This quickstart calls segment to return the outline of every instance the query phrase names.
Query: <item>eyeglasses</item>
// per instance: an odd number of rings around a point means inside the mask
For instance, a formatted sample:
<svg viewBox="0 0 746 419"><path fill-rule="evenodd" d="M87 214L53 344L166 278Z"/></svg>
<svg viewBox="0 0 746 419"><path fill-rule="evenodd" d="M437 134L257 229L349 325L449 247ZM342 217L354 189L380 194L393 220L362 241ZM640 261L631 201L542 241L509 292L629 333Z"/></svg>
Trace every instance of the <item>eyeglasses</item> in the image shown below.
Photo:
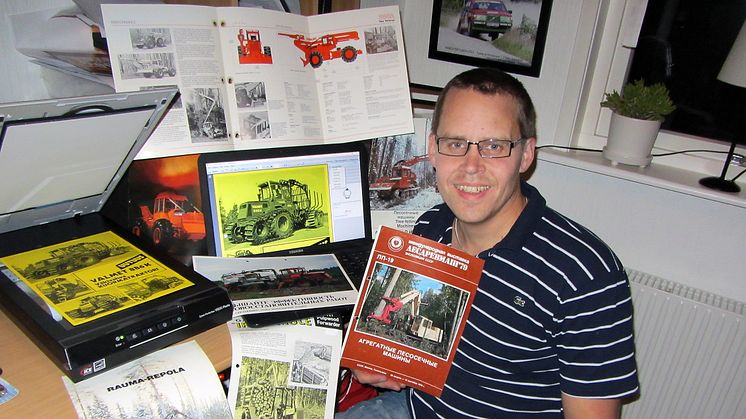
<svg viewBox="0 0 746 419"><path fill-rule="evenodd" d="M464 139L444 137L436 137L437 149L438 153L448 156L465 156L471 144L476 146L481 157L486 158L502 158L509 157L514 146L526 138L520 138L513 140L488 139L475 142Z"/></svg>

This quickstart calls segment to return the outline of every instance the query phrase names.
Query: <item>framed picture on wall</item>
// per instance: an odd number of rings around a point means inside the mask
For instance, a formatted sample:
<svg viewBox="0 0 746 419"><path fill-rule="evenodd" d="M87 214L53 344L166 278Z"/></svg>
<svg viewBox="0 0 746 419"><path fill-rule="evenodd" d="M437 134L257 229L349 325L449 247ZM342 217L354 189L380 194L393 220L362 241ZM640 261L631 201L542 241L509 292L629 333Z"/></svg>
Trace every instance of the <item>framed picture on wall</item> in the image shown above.
<svg viewBox="0 0 746 419"><path fill-rule="evenodd" d="M552 0L433 0L431 18L428 57L432 59L471 66L485 66L496 67L512 73L535 77L539 77L547 34Z"/></svg>

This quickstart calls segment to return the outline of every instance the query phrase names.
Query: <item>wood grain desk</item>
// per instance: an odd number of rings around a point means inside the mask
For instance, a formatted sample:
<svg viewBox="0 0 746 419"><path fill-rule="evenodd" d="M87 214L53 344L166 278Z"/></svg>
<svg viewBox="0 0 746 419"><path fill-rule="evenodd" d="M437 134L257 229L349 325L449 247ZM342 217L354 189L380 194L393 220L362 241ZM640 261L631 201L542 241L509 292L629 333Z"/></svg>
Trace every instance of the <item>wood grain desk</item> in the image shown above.
<svg viewBox="0 0 746 419"><path fill-rule="evenodd" d="M0 418L78 418L61 378L64 374L7 316L5 312L0 309L0 367L3 371L1 377L18 389L19 393L16 397L0 406ZM229 367L231 362L231 344L227 325L221 325L200 334L194 337L210 359L218 372Z"/></svg>

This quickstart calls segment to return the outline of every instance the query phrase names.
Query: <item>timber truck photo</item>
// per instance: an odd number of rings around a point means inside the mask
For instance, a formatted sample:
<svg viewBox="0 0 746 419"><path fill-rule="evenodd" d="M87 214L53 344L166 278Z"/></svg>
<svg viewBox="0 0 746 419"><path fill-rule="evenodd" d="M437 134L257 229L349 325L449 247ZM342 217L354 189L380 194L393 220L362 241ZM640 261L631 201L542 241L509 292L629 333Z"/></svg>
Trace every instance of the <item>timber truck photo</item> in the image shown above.
<svg viewBox="0 0 746 419"><path fill-rule="evenodd" d="M32 279L39 279L54 275L61 275L94 265L107 258L123 254L130 250L130 247L104 243L100 242L82 242L52 250L50 253L50 257L30 264L24 269L19 270L23 276Z"/></svg>
<svg viewBox="0 0 746 419"><path fill-rule="evenodd" d="M412 158L397 161L392 167L389 175L385 175L380 177L370 184L369 192L377 194L378 198L387 201L396 198L405 199L414 195L419 188L417 176L412 169L414 165L428 160L428 155L420 155Z"/></svg>
<svg viewBox="0 0 746 419"><path fill-rule="evenodd" d="M170 39L168 38L167 34L159 32L153 31L145 31L140 33L140 34L137 38L133 43L135 47L140 49L144 48L151 49L155 47L163 47L170 43Z"/></svg>
<svg viewBox="0 0 746 419"><path fill-rule="evenodd" d="M293 267L291 268L272 269L270 268L266 269L246 270L222 275L221 279L225 288L231 292L237 292L255 289L263 290L285 288L305 285L306 286L313 286L333 281L333 277L325 270L307 270L301 267Z"/></svg>
<svg viewBox="0 0 746 419"><path fill-rule="evenodd" d="M239 205L235 220L226 223L223 229L230 243L238 243L249 242L255 245L288 237L297 229L318 228L324 225L325 214L322 210L322 200L319 194L310 191L308 185L292 179L265 182L258 185L257 200L243 202Z"/></svg>
<svg viewBox="0 0 746 419"><path fill-rule="evenodd" d="M123 304L129 300L125 297L120 297L109 294L102 294L86 297L80 300L79 307L67 312L69 316L77 319L92 317L98 314L115 310L123 306Z"/></svg>
<svg viewBox="0 0 746 419"><path fill-rule="evenodd" d="M205 238L205 227L203 213L192 204L186 196L170 191L158 193L153 201L152 206L146 205L139 205L140 214L131 230L136 237L149 236L155 245L168 242L174 239L196 241Z"/></svg>

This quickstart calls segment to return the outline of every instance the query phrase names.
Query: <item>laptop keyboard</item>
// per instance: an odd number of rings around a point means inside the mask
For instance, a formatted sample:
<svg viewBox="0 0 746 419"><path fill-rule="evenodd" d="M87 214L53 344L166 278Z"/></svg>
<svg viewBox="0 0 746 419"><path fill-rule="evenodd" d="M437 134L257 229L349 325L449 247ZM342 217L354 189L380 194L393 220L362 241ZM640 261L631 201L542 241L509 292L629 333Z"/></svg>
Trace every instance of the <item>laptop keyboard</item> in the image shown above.
<svg viewBox="0 0 746 419"><path fill-rule="evenodd" d="M367 263L370 256L371 248L357 248L343 251L336 251L335 254L338 259L340 264L349 276L351 280L356 287L359 287L364 276Z"/></svg>

